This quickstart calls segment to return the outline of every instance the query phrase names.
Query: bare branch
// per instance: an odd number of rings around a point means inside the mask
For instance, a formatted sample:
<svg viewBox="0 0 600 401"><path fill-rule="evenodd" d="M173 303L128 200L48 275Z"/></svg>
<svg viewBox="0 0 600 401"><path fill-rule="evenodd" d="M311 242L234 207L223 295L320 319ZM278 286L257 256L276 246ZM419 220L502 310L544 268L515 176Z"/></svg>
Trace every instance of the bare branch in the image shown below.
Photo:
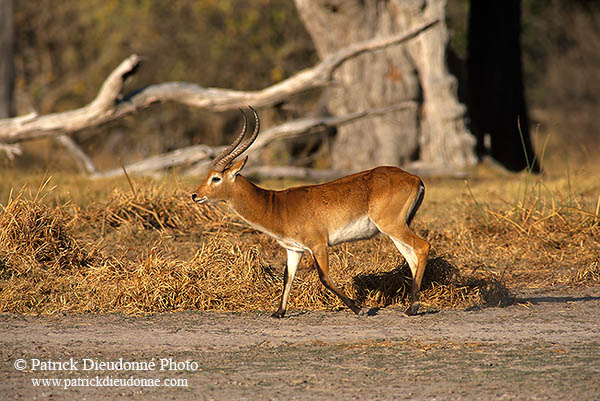
<svg viewBox="0 0 600 401"><path fill-rule="evenodd" d="M125 79L136 70L140 62L140 58L136 55L132 55L123 61L109 76L102 86L96 98L90 103L82 108L69 111L41 116L34 113L18 117L0 120L0 142L7 143L15 143L43 137L56 136L77 131L90 126L95 126L114 119L114 114L118 108L119 101L118 97Z"/></svg>
<svg viewBox="0 0 600 401"><path fill-rule="evenodd" d="M198 108L215 111L223 111L245 106L251 104L256 107L270 106L298 93L314 88L328 85L331 81L333 73L343 62L362 53L379 49L409 40L438 22L437 18L403 33L387 37L371 39L353 44L330 55L314 67L300 72L289 78L265 89L247 92L215 88L204 88L195 84L180 82L172 82L152 85L138 91L119 97L123 84L127 77L135 73L141 62L140 56L133 55L124 60L109 76L102 86L96 98L89 104L79 109L42 116L32 115L0 120L0 143L15 143L38 138L54 136L75 132L84 128L95 126L117 119L125 115L143 109L156 102L172 101Z"/></svg>
<svg viewBox="0 0 600 401"><path fill-rule="evenodd" d="M296 119L271 128L262 133L248 150L249 154L262 152L266 146L277 140L287 139L304 135L309 134L317 128L340 126L365 117L374 116L385 114L391 111L401 109L418 106L415 102L409 101L401 103L380 108L367 110L348 114L343 116L320 117Z"/></svg>
<svg viewBox="0 0 600 401"><path fill-rule="evenodd" d="M71 155L75 160L81 172L89 174L96 174L98 171L94 163L90 157L83 151L79 145L77 145L73 139L66 135L59 135L56 139L57 142L67 149Z"/></svg>
<svg viewBox="0 0 600 401"><path fill-rule="evenodd" d="M212 159L218 152L223 150L225 147L212 148L205 145L194 145L156 156L151 157L125 166L125 168L129 173L142 174L153 174L157 171L167 168L181 165L190 164ZM92 178L98 178L118 176L123 174L123 168L118 168L109 171L93 174Z"/></svg>
<svg viewBox="0 0 600 401"><path fill-rule="evenodd" d="M408 101L399 104L377 109L353 113L339 117L303 118L287 122L264 131L247 151L249 155L260 153L270 144L274 141L293 138L311 134L317 129L342 125L363 118L383 114L393 110L410 107L417 107L414 102ZM189 165L206 162L191 169L187 174L199 174L207 171L211 160L225 148L224 146L214 148L204 145L194 145L156 156L125 166L128 172L140 174L154 174L158 171L166 168L184 165ZM93 174L94 178L118 176L123 174L123 169L117 168L109 171Z"/></svg>
<svg viewBox="0 0 600 401"><path fill-rule="evenodd" d="M4 144L0 143L0 152L4 152L5 156L11 161L15 159L15 157L19 156L22 154L22 150L20 146L17 144Z"/></svg>

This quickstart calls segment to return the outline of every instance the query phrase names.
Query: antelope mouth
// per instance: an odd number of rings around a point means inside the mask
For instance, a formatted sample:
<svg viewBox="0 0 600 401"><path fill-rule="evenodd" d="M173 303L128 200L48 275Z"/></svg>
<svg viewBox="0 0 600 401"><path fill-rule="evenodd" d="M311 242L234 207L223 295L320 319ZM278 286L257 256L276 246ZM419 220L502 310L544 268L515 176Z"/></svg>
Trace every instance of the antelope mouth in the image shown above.
<svg viewBox="0 0 600 401"><path fill-rule="evenodd" d="M194 193L191 195L192 199L195 203L202 204L206 203L208 200L209 199L205 196L201 197L196 196L198 195Z"/></svg>

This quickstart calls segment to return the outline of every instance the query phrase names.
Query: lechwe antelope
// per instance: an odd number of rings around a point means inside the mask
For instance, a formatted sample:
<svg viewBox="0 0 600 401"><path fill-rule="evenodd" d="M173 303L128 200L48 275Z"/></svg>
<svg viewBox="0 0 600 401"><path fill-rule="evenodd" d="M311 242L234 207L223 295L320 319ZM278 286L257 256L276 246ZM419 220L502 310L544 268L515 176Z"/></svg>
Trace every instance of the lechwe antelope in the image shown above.
<svg viewBox="0 0 600 401"><path fill-rule="evenodd" d="M329 275L327 247L345 242L370 238L379 233L388 235L409 264L412 274L412 293L411 304L405 313L411 315L417 312L420 285L426 265L430 244L410 231L409 226L424 197L424 186L420 178L395 167L379 167L351 175L325 184L302 186L276 191L260 188L239 173L247 162L247 156L237 162L233 161L249 148L259 133L260 124L258 114L251 108L256 120L253 134L242 143L247 129L247 119L243 110L244 124L241 133L231 145L215 158L204 181L191 196L196 203L224 201L241 217L255 228L272 236L287 252L287 264L284 277L283 291L279 308L272 316L280 319L285 315L291 286L296 270L304 251L309 251L313 258L322 284L336 295L356 314L361 314L361 309L332 282Z"/></svg>

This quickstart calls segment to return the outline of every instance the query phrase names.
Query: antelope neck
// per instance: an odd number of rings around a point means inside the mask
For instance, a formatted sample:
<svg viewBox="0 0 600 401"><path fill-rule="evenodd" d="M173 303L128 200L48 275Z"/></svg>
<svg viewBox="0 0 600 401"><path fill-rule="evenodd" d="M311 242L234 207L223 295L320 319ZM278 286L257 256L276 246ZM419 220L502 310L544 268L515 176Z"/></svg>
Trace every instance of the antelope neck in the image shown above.
<svg viewBox="0 0 600 401"><path fill-rule="evenodd" d="M241 175L237 177L232 199L227 202L230 207L241 217L252 225L261 227L271 232L274 227L269 227L268 221L273 221L278 217L274 215L274 200L273 191L262 188L253 183Z"/></svg>

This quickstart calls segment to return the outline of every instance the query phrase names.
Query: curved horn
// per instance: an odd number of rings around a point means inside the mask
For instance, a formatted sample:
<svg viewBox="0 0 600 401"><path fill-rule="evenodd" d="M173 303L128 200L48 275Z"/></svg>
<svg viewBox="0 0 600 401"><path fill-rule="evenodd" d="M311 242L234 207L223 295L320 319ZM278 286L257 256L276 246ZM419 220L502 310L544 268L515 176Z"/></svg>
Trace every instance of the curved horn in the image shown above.
<svg viewBox="0 0 600 401"><path fill-rule="evenodd" d="M235 140L223 151L214 159L210 167L211 170L222 171L227 165L229 161L223 163L223 159L225 158L239 145L247 131L247 117L245 112L241 108L239 109L243 116L244 122L241 132Z"/></svg>
<svg viewBox="0 0 600 401"><path fill-rule="evenodd" d="M254 131L250 137L242 144L240 145L219 161L219 167L224 168L232 161L250 147L257 137L260 129L260 122L259 117L256 111L252 107L248 106L253 113L255 118L255 126Z"/></svg>

